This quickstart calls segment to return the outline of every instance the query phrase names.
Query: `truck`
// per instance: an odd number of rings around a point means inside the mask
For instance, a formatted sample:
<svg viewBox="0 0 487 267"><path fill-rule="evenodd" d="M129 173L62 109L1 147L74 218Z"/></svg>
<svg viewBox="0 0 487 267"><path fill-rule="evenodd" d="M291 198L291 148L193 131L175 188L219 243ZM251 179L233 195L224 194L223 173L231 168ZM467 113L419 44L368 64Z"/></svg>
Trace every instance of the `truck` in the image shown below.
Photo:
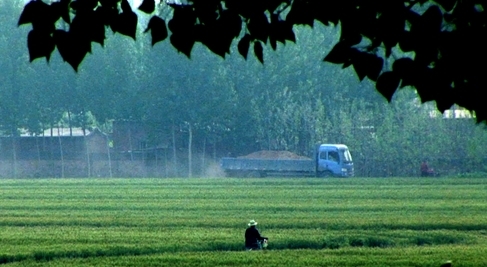
<svg viewBox="0 0 487 267"><path fill-rule="evenodd" d="M267 177L271 176L316 177L352 177L354 174L354 168L351 154L347 146L343 144L320 144L315 147L312 158L285 158L287 159L273 158L245 157L225 157L221 159L220 164L221 168L225 173L227 177Z"/></svg>

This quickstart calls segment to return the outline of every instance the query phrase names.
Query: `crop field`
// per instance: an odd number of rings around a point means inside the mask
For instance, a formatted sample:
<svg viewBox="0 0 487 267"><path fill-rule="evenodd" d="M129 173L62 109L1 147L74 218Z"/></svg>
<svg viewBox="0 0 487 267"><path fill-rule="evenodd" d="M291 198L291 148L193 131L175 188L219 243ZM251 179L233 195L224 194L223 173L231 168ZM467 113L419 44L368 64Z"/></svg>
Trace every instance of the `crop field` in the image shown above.
<svg viewBox="0 0 487 267"><path fill-rule="evenodd" d="M487 266L487 178L354 178L350 179L282 178L248 179L212 178L202 179L4 179L0 180L0 264L6 266L254 266L419 266L438 267L449 259L453 266ZM255 219L262 234L269 237L269 248L263 251L245 251L243 234L250 219Z"/></svg>

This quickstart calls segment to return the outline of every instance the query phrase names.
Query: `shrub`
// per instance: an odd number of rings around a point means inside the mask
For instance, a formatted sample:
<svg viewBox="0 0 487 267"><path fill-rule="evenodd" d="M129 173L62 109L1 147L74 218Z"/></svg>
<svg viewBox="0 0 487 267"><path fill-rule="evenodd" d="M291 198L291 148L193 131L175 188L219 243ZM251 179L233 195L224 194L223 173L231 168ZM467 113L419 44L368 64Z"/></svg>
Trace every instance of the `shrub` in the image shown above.
<svg viewBox="0 0 487 267"><path fill-rule="evenodd" d="M416 237L412 239L411 243L412 243L419 246L430 245L434 244L433 243L431 239L426 237Z"/></svg>
<svg viewBox="0 0 487 267"><path fill-rule="evenodd" d="M379 247L383 248L387 247L391 247L395 245L395 243L393 240L385 238L377 237L369 237L366 239L366 243L365 243L367 247Z"/></svg>
<svg viewBox="0 0 487 267"><path fill-rule="evenodd" d="M350 246L355 247L362 247L366 245L366 240L367 239L359 237L361 238L354 238L350 239Z"/></svg>
<svg viewBox="0 0 487 267"><path fill-rule="evenodd" d="M349 246L349 242L347 237L341 236L337 236L339 237L327 237L323 242L323 248L332 249L337 249Z"/></svg>

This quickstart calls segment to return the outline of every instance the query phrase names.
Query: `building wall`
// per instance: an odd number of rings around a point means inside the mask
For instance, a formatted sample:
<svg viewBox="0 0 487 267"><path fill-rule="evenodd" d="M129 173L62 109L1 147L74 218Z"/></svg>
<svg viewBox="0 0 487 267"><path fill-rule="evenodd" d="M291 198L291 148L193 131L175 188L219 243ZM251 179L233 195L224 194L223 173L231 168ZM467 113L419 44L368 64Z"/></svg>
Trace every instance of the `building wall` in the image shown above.
<svg viewBox="0 0 487 267"><path fill-rule="evenodd" d="M62 177L67 178L112 177L164 177L168 173L163 165L155 166L147 166L146 162L139 160L135 161L125 160L116 160L112 161L104 160L96 160L91 162L88 169L88 160L66 160L62 161L56 160L21 160L17 161L7 160L2 160L0 163L0 178L51 178L49 177L60 178Z"/></svg>
<svg viewBox="0 0 487 267"><path fill-rule="evenodd" d="M84 137L76 137L63 136L59 137L18 137L14 138L10 137L0 137L0 160L8 160L14 158L14 153L15 151L16 158L20 160L39 159L48 159L50 160L61 159L61 156L66 159L74 159L81 158L86 154L85 141Z"/></svg>
<svg viewBox="0 0 487 267"><path fill-rule="evenodd" d="M86 158L88 153L108 153L108 140L106 135L97 130L86 136L36 136L6 137L0 137L0 160L14 160L14 151L16 160L59 160L62 158L67 160L82 159Z"/></svg>
<svg viewBox="0 0 487 267"><path fill-rule="evenodd" d="M115 151L131 151L135 150L144 149L144 144L147 140L147 134L142 124L132 121L113 121L113 132L112 136L113 140L113 146Z"/></svg>
<svg viewBox="0 0 487 267"><path fill-rule="evenodd" d="M107 154L108 152L109 147L108 144L108 137L97 129L95 129L91 134L86 137L86 145L87 151L84 153L88 153Z"/></svg>

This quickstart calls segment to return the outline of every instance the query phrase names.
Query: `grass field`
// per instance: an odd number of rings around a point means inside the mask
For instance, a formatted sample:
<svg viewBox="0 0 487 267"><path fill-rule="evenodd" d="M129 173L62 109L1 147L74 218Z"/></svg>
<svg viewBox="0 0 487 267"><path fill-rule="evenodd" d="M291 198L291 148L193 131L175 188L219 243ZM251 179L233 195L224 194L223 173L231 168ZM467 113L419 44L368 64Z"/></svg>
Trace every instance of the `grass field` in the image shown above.
<svg viewBox="0 0 487 267"><path fill-rule="evenodd" d="M456 266L487 266L487 179L447 178L384 178L322 179L300 178L236 179L1 179L0 181L0 264L7 266L295 266L439 266L448 259ZM269 250L249 252L243 250L243 235L249 219L255 219L262 234L270 239Z"/></svg>

